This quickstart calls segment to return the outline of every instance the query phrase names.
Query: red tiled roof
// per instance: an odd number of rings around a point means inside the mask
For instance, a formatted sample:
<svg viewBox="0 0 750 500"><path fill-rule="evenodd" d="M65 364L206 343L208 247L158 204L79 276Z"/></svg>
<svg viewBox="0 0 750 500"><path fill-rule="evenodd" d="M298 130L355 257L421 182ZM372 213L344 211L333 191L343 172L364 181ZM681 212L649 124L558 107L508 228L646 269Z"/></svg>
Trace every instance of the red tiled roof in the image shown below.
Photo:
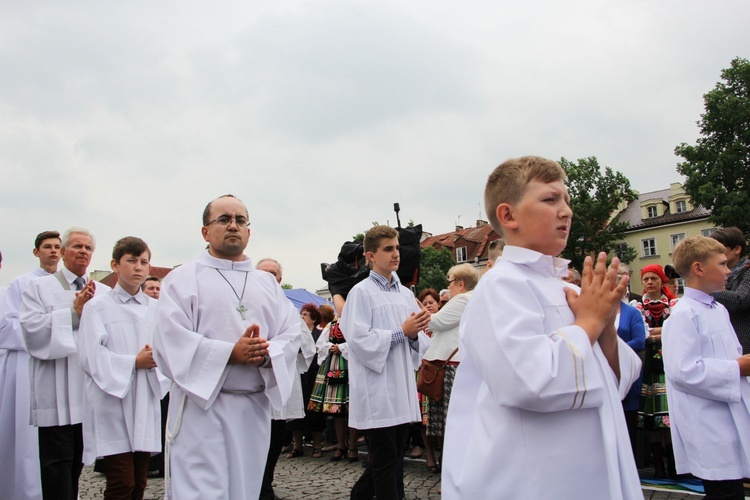
<svg viewBox="0 0 750 500"><path fill-rule="evenodd" d="M488 247L490 242L501 237L492 229L489 223L481 226L462 229L448 233L436 235L427 238L421 242L421 248L425 248L429 246L439 249L446 246L451 252L455 259L455 248L465 246L467 247L467 261L472 261L476 256L481 260L486 260Z"/></svg>

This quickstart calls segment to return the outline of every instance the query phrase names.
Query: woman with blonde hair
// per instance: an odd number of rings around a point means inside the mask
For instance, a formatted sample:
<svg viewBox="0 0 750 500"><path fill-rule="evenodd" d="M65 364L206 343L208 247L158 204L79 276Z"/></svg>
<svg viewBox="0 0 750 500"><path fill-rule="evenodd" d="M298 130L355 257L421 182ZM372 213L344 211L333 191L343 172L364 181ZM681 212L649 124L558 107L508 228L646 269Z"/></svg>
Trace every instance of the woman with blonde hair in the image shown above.
<svg viewBox="0 0 750 500"><path fill-rule="evenodd" d="M424 360L450 360L445 367L443 383L443 398L439 401L429 400L429 405L426 434L428 439L432 438L440 444L434 448L441 448L445 429L445 423L456 369L460 362L462 354L458 349L459 337L459 323L473 291L479 280L479 272L470 264L466 263L454 266L447 272L448 286L451 299L436 313L432 314L428 329L432 332L432 344L424 355ZM435 465L435 472L439 471L439 466Z"/></svg>

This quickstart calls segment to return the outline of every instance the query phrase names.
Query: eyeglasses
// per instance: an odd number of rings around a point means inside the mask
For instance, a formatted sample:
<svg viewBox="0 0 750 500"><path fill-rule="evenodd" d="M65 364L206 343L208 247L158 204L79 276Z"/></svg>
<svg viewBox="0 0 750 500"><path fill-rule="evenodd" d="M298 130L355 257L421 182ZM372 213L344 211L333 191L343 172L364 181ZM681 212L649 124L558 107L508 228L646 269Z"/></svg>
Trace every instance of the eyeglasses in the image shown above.
<svg viewBox="0 0 750 500"><path fill-rule="evenodd" d="M448 279L447 282L448 286L449 285L454 282L458 280L456 279Z"/></svg>
<svg viewBox="0 0 750 500"><path fill-rule="evenodd" d="M229 226L234 221L238 227L249 227L251 223L246 217L239 215L241 216L232 217L228 215L224 214L208 222L205 226L208 226L214 223L217 223L222 226Z"/></svg>

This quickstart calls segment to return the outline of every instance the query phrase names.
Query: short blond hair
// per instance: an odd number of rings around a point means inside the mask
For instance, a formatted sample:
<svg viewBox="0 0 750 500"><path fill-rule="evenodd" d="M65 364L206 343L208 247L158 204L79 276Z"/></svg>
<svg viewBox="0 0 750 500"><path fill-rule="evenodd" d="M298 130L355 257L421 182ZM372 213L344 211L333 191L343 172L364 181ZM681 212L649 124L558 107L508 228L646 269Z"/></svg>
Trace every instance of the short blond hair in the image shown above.
<svg viewBox="0 0 750 500"><path fill-rule="evenodd" d="M673 251L673 262L675 269L680 276L685 279L692 275L692 264L695 262L705 263L711 256L718 254L725 254L726 250L723 244L712 238L701 236L692 236L685 239L678 244Z"/></svg>
<svg viewBox="0 0 750 500"><path fill-rule="evenodd" d="M527 156L507 160L494 169L487 180L484 195L485 210L490 224L495 231L502 236L504 233L496 215L496 208L503 203L515 204L521 199L529 182L535 180L546 183L566 180L565 172L558 162L535 156Z"/></svg>
<svg viewBox="0 0 750 500"><path fill-rule="evenodd" d="M479 273L475 267L467 263L463 263L454 266L450 268L447 274L456 280L463 282L466 289L470 291L475 288L479 280Z"/></svg>
<svg viewBox="0 0 750 500"><path fill-rule="evenodd" d="M382 225L376 225L369 229L365 234L363 245L364 252L371 252L375 253L379 249L381 240L384 239L397 238L398 234L397 230L388 226Z"/></svg>

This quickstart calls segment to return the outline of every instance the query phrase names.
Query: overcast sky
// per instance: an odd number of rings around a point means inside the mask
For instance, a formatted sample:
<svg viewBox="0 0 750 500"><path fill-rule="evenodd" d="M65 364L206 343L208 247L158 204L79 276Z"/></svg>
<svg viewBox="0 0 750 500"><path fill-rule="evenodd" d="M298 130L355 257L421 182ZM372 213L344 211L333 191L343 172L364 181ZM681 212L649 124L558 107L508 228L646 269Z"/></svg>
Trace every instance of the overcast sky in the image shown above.
<svg viewBox="0 0 750 500"><path fill-rule="evenodd" d="M284 282L313 290L324 285L318 263L334 261L342 243L375 222L396 224L392 203L400 202L402 224L413 220L435 235L486 217L481 206L485 177L503 159L529 154L574 160L595 155L602 164L623 172L639 192L662 189L682 180L676 171L675 145L696 140L703 99L735 56L750 57L750 2L742 0L714 2L678 0L474 2L406 1L142 2L4 1L0 13L0 250L3 254L0 285L37 265L31 252L37 232L80 225L94 232L98 245L89 270L108 269L113 243L126 234L143 237L153 250L153 265L170 267L189 261L206 246L200 234L202 209L210 199L231 192L247 203L253 229L247 253L253 260L272 255L284 264Z"/></svg>

